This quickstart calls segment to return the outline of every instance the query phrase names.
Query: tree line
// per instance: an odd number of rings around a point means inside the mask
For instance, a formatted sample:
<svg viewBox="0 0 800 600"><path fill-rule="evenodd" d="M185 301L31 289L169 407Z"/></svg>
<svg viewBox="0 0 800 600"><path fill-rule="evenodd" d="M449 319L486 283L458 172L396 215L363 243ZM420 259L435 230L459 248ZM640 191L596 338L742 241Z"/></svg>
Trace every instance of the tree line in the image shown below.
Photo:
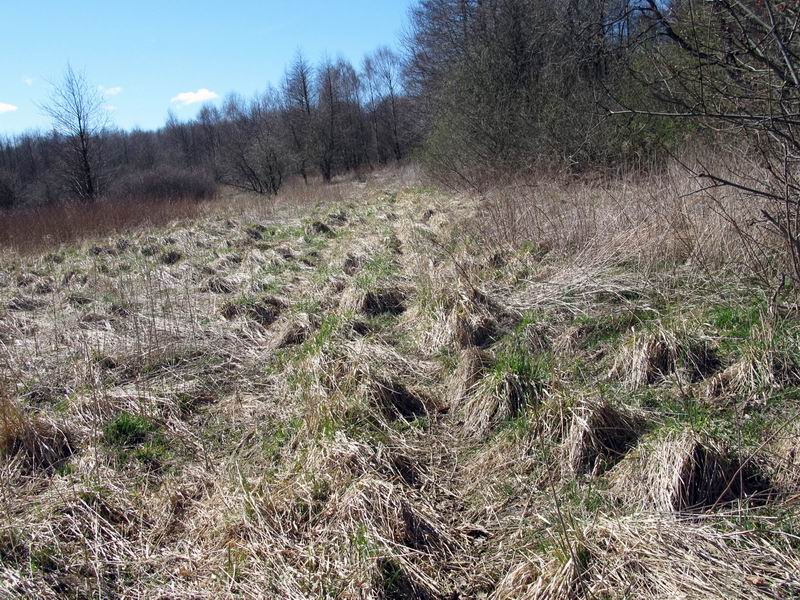
<svg viewBox="0 0 800 600"><path fill-rule="evenodd" d="M264 195L276 195L289 177L320 177L327 183L340 173L372 168L403 159L418 142L408 99L404 91L402 56L385 46L365 56L358 69L345 59L324 59L314 66L300 52L287 68L280 84L250 98L231 93L220 105L205 104L195 118L182 122L171 111L164 126L156 131L123 131L110 126L101 93L82 73L69 67L41 109L52 118L53 128L46 132L32 132L0 140L0 208L64 201L92 202L98 199L146 199L211 196L218 183Z"/></svg>

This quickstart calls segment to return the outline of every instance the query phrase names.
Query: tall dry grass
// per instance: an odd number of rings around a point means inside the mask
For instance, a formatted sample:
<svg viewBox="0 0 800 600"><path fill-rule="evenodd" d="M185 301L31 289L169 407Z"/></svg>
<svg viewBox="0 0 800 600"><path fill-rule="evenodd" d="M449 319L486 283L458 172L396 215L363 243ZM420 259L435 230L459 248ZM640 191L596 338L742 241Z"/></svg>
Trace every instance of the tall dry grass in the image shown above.
<svg viewBox="0 0 800 600"><path fill-rule="evenodd" d="M645 275L654 271L687 266L700 273L732 273L755 278L767 286L774 286L790 260L781 240L759 225L759 215L764 202L730 189L705 189L701 181L677 163L657 171L621 174L611 177L571 176L551 173L537 179L509 180L484 193L477 220L479 236L488 244L503 251L529 244L532 251L551 256L591 256L593 260L604 260L636 266L636 271Z"/></svg>

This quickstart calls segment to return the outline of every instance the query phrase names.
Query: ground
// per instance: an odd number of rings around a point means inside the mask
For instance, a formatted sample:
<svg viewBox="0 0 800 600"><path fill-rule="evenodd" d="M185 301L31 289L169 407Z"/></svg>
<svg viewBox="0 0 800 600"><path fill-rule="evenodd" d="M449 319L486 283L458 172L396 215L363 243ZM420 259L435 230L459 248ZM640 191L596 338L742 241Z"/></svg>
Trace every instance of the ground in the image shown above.
<svg viewBox="0 0 800 600"><path fill-rule="evenodd" d="M800 448L796 412L800 389L800 325L789 310L748 278L709 274L678 251L645 259L638 246L578 246L570 236L524 240L496 235L503 221L475 197L391 176L344 184L291 211L230 204L201 217L26 254L4 249L0 258L0 355L2 363L0 593L3 597L294 598L769 598L800 596Z"/></svg>

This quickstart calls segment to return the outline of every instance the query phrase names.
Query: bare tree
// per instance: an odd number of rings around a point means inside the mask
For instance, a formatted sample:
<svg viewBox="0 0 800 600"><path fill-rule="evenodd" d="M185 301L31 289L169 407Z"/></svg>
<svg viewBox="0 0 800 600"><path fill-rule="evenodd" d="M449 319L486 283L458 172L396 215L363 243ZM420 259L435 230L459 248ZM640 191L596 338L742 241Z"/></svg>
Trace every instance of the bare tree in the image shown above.
<svg viewBox="0 0 800 600"><path fill-rule="evenodd" d="M285 73L282 89L283 114L287 129L291 138L291 145L298 172L307 184L311 149L312 122L314 106L312 82L313 78L313 70L302 54L298 51L292 64Z"/></svg>
<svg viewBox="0 0 800 600"><path fill-rule="evenodd" d="M379 80L382 85L384 96L388 104L389 120L392 142L392 147L395 157L399 161L402 157L399 130L399 97L401 90L401 61L399 56L389 48L384 46L379 48L374 54L374 62Z"/></svg>
<svg viewBox="0 0 800 600"><path fill-rule="evenodd" d="M104 99L98 88L90 85L83 73L76 72L69 64L62 81L54 85L49 102L41 108L52 118L54 130L63 144L62 161L62 175L71 194L80 200L86 202L94 201L100 193L100 181L102 158L101 149L102 133L108 124L107 112L104 107Z"/></svg>
<svg viewBox="0 0 800 600"><path fill-rule="evenodd" d="M385 164L387 159L380 141L380 133L378 116L380 101L378 86L378 78L374 59L370 54L364 57L362 64L362 80L366 90L366 111L368 112L371 132L371 138L370 142L377 160L381 164Z"/></svg>
<svg viewBox="0 0 800 600"><path fill-rule="evenodd" d="M278 104L277 93L270 88L263 96L256 96L248 106L239 96L232 95L226 100L224 108L224 119L220 124L221 164L221 180L231 186L265 195L277 195L283 182L284 166L277 128L276 108Z"/></svg>
<svg viewBox="0 0 800 600"><path fill-rule="evenodd" d="M363 165L370 162L369 153L369 129L365 120L361 94L362 90L362 83L359 75L350 62L340 58L336 64L336 70L339 74L341 111L338 127L341 131L341 142L342 148L340 153L341 165L345 170L357 170Z"/></svg>
<svg viewBox="0 0 800 600"><path fill-rule="evenodd" d="M760 218L754 223L765 227L781 241L788 259L786 265L770 264L770 253L761 246L757 252L764 273L773 272L782 282L787 276L800 285L800 26L800 10L797 3L778 0L674 0L670 3L653 0L641 0L629 6L628 13L638 16L640 34L637 40L639 52L632 54L631 63L637 76L647 84L663 108L621 102L616 114L637 114L670 119L688 120L728 141L737 160L725 165L700 164L695 173L709 184L704 189L709 193L722 188L734 189L757 201Z"/></svg>
<svg viewBox="0 0 800 600"><path fill-rule="evenodd" d="M195 178L201 187L211 180L266 195L275 195L289 176L297 175L307 181L318 174L327 182L343 172L354 171L404 155L421 135L414 136L410 120L411 109L398 55L385 48L366 57L363 71L357 71L346 59L325 59L313 65L299 53L287 68L278 91L272 89L249 100L233 96L221 106L205 104L193 118L181 120L171 111L163 127L155 131L124 131L108 128L101 89L90 85L82 74L68 67L62 81L53 86L52 98L42 109L53 118L53 131L47 135L31 134L0 142L0 172L2 204L20 206L50 202L69 197L88 202L102 196L134 197L130 190L163 176L184 180Z"/></svg>
<svg viewBox="0 0 800 600"><path fill-rule="evenodd" d="M333 176L339 145L340 134L337 124L340 109L341 75L334 64L329 59L325 59L318 68L316 85L318 89L318 107L315 131L317 147L317 162L324 181L330 182Z"/></svg>

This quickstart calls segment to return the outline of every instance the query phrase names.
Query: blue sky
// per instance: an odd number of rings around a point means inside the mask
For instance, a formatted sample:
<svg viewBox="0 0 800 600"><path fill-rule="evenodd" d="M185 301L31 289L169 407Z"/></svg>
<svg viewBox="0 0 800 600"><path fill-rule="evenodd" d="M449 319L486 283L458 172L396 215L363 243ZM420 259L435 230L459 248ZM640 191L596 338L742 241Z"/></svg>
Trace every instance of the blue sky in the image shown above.
<svg viewBox="0 0 800 600"><path fill-rule="evenodd" d="M30 128L47 128L48 122L36 105L47 99L50 81L58 81L68 62L104 91L113 123L122 128L154 128L163 124L171 107L182 120L193 116L201 104L190 101L235 91L247 95L265 88L268 82L278 84L284 68L299 48L314 62L325 55L349 57L357 66L363 54L382 44L397 46L411 0L230 0L226 1L190 0L5 0L0 13L0 134L14 134Z"/></svg>

